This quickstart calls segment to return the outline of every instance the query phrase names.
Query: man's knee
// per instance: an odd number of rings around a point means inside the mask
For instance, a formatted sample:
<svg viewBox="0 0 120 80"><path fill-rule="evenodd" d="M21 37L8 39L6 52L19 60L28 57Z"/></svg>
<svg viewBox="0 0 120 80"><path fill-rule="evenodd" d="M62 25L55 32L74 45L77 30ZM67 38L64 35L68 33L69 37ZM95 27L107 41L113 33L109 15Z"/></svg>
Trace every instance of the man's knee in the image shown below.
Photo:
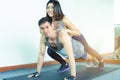
<svg viewBox="0 0 120 80"><path fill-rule="evenodd" d="M48 55L52 55L51 54L55 53L52 49L48 48L47 51Z"/></svg>

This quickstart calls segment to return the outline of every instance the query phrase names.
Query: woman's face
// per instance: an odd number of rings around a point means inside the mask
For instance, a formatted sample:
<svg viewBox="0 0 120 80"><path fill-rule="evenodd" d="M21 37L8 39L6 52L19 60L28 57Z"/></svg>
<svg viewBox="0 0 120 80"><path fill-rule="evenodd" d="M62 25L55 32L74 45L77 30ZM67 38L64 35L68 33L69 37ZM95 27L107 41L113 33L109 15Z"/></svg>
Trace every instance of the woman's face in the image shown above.
<svg viewBox="0 0 120 80"><path fill-rule="evenodd" d="M53 17L54 13L53 15L54 7L53 3L49 3L47 6L46 10L49 17Z"/></svg>

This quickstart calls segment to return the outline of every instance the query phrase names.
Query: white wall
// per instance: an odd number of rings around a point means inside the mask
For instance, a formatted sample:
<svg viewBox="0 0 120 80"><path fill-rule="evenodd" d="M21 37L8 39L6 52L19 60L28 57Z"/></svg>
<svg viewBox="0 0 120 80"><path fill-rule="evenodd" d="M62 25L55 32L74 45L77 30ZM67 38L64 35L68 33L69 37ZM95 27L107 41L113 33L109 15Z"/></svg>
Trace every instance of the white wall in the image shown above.
<svg viewBox="0 0 120 80"><path fill-rule="evenodd" d="M113 39L114 35L113 32L114 28L113 23L113 0L77 0L75 1L71 1L72 4L68 5L69 6L63 5L63 7L64 9L65 7L64 11L71 20L73 20L74 24L78 27L79 27L80 30L83 34L91 46L101 53L104 53L113 51L113 47L114 43L113 41L114 37ZM65 0L63 3L61 0L62 4L64 4L65 1L67 4L67 1ZM108 46L110 45L111 47Z"/></svg>
<svg viewBox="0 0 120 80"><path fill-rule="evenodd" d="M46 4L48 0L4 0L0 1L0 27L0 67L5 66L16 65L23 64L27 64L37 62L37 58L39 49L39 29L37 24L38 20L46 14L45 11ZM90 45L94 48L101 53L109 52L113 51L114 43L113 39L114 35L113 30L114 30L113 23L113 0L59 0L61 4L63 11L68 18L77 26L86 38ZM46 55L45 60L46 61L51 60L51 58Z"/></svg>
<svg viewBox="0 0 120 80"><path fill-rule="evenodd" d="M120 24L120 0L114 0L114 24Z"/></svg>

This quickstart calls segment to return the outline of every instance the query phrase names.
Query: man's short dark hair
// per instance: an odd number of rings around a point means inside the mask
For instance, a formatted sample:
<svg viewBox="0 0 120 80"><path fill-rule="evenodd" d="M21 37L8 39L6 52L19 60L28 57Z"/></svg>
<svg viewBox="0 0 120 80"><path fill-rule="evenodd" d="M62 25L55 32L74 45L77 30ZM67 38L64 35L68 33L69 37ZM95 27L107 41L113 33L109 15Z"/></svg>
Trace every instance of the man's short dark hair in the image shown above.
<svg viewBox="0 0 120 80"><path fill-rule="evenodd" d="M50 22L48 23L52 24L52 19L47 17L42 17L38 22L38 24L39 26L44 23L46 22Z"/></svg>

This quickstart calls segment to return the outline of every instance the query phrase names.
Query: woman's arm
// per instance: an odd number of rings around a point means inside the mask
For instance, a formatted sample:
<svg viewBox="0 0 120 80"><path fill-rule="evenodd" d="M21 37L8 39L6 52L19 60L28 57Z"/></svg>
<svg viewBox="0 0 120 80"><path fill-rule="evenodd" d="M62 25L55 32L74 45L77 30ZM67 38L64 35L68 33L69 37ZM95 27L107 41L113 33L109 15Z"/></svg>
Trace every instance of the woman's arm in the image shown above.
<svg viewBox="0 0 120 80"><path fill-rule="evenodd" d="M75 36L79 36L81 34L79 29L74 25L72 23L65 15L64 18L62 20L63 25L67 28L67 32L71 35Z"/></svg>

